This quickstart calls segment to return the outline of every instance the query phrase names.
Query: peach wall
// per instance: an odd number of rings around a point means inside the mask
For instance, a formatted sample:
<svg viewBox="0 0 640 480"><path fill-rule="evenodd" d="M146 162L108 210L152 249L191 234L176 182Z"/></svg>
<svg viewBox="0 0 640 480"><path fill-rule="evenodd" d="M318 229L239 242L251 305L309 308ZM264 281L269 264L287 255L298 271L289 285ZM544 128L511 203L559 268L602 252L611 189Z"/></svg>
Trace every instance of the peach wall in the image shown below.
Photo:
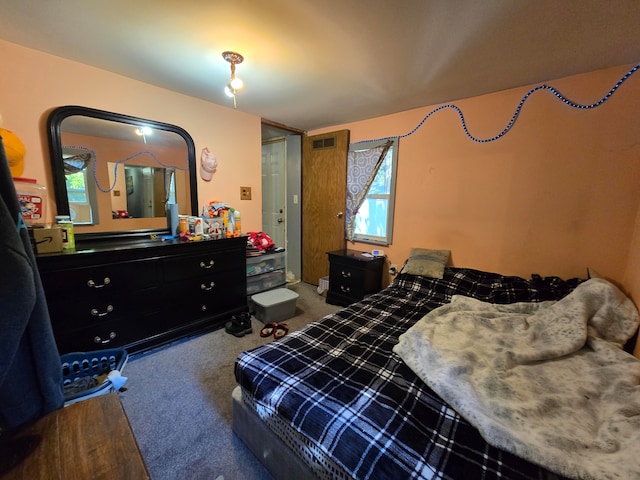
<svg viewBox="0 0 640 480"><path fill-rule="evenodd" d="M53 207L53 193L46 132L46 120L50 111L56 107L66 105L78 105L110 111L178 125L188 131L194 140L199 165L200 152L206 146L217 156L218 168L212 180L207 183L198 177L198 194L200 207L213 199L226 202L242 211L244 231L261 230L261 173L259 168L261 155L261 121L259 117L157 87L92 67L0 40L0 74L2 81L0 92L0 113L3 118L3 127L16 133L27 147L23 177L35 178L49 188L49 205ZM253 187L253 201L240 201L240 185ZM54 208L49 208L48 218L53 218ZM221 87L211 84L212 89Z"/></svg>
<svg viewBox="0 0 640 480"><path fill-rule="evenodd" d="M636 217L635 228L630 248L629 260L627 264L627 268L625 277L623 283L629 292L630 296L634 301L636 305L640 305L640 208ZM640 358L640 341L637 341L634 354Z"/></svg>
<svg viewBox="0 0 640 480"><path fill-rule="evenodd" d="M400 141L394 243L385 249L390 261L401 265L413 246L451 249L453 264L525 276L535 272L543 275L584 276L587 266L618 283L638 302L640 295L640 144L637 136L640 131L640 74L635 74L603 106L592 110L577 110L568 107L546 92L537 92L530 98L511 132L496 142L481 144L470 141L462 132L457 114L451 110L439 111L416 133ZM104 71L0 40L2 87L0 91L0 110L4 128L14 131L27 146L24 175L49 186L50 206L53 202L45 121L50 110L61 105L81 105L176 124L187 130L195 140L197 156L207 146L217 155L219 169L210 183L198 178L199 206L211 200L226 201L243 212L243 230L261 230L261 174L259 170L261 141L260 118ZM530 86L453 102L462 109L471 132L481 138L493 136L505 127L520 100ZM412 130L434 106L309 132L315 134L346 128L351 131L351 142L404 134ZM589 103L601 98L630 67L624 66L548 82L576 102ZM253 187L253 201L239 201L239 185ZM370 245L354 244L349 247L369 251ZM49 218L56 213L49 207Z"/></svg>
<svg viewBox="0 0 640 480"><path fill-rule="evenodd" d="M638 134L640 126L640 72L633 76L602 106L587 111L570 108L546 91L538 91L529 98L512 130L497 142L476 143L468 139L463 132L457 113L449 109L436 112L415 134L400 140L393 242L385 251L391 263L402 264L412 247L451 249L454 265L528 277L532 273L584 278L588 266L640 295L637 288L640 259L635 256L635 277L627 269L632 241L636 251L640 241L639 213L640 149ZM523 96L531 86L451 102L461 108L471 134L481 138L493 137L506 126ZM406 134L436 107L431 106L364 121L334 126L309 133L316 134L345 128L351 130L351 142ZM623 66L548 82L577 103L591 103L601 98L630 67ZM370 251L371 245L355 243L349 247Z"/></svg>

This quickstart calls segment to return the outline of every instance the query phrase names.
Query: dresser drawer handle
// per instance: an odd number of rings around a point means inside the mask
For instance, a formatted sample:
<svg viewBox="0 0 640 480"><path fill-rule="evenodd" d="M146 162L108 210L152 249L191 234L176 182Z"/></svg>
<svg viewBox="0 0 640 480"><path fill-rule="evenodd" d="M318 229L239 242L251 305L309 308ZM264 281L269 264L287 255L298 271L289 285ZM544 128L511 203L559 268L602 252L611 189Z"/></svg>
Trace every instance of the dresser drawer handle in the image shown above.
<svg viewBox="0 0 640 480"><path fill-rule="evenodd" d="M341 284L340 289L341 291L345 293L351 292L350 291L350 287L346 287L342 285Z"/></svg>
<svg viewBox="0 0 640 480"><path fill-rule="evenodd" d="M341 271L341 273L342 277L347 278L351 277L351 272L349 272Z"/></svg>
<svg viewBox="0 0 640 480"><path fill-rule="evenodd" d="M201 289L207 291L209 291L213 289L215 285L215 282L211 281L209 285L208 285L204 283L201 284Z"/></svg>
<svg viewBox="0 0 640 480"><path fill-rule="evenodd" d="M214 260L209 260L208 264L203 261L200 262L200 267L202 268L209 269L213 267L214 265Z"/></svg>
<svg viewBox="0 0 640 480"><path fill-rule="evenodd" d="M109 335L109 338L104 340L99 336L94 337L94 343L99 344L105 344L109 343L114 339L116 338L116 334L113 330Z"/></svg>
<svg viewBox="0 0 640 480"><path fill-rule="evenodd" d="M95 308L91 309L91 315L101 317L103 317L107 315L113 311L113 307L112 305L108 305L105 312L100 312L96 309Z"/></svg>
<svg viewBox="0 0 640 480"><path fill-rule="evenodd" d="M110 279L109 277L105 277L102 284L99 285L95 283L95 281L91 279L89 281L88 279L87 285L91 288L102 288L109 284L110 283Z"/></svg>

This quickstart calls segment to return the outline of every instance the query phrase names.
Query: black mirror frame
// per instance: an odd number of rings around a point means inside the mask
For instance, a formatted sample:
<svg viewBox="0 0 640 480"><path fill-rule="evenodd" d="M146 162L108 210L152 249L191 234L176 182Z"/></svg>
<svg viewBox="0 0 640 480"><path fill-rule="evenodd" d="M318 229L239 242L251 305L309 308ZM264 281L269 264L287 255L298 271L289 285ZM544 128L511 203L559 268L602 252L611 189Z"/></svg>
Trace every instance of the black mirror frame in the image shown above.
<svg viewBox="0 0 640 480"><path fill-rule="evenodd" d="M191 215L198 216L197 173L195 146L193 139L186 130L175 125L86 107L76 106L63 106L54 109L48 116L47 125L53 181L54 193L58 215L69 215L70 212L63 165L62 161L63 155L60 131L62 121L66 118L72 116L85 116L127 124L141 127L146 126L175 133L181 136L187 144L188 156L190 191ZM109 232L84 233L75 235L78 241L87 240L114 240L134 237L148 237L151 233L164 234L169 234L169 227L165 229L145 229Z"/></svg>

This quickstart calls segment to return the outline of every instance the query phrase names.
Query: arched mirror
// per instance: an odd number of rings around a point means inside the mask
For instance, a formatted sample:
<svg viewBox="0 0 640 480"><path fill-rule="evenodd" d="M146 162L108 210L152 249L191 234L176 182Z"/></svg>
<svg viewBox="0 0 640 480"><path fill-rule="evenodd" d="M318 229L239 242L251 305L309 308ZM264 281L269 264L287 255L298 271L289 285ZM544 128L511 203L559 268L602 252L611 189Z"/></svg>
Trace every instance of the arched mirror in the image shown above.
<svg viewBox="0 0 640 480"><path fill-rule="evenodd" d="M197 197L195 147L192 138L184 129L170 124L78 106L64 106L52 111L48 119L48 131L56 202L58 215L70 215L74 224L74 229L79 238L110 238L126 235L146 235L153 232L168 232L165 207L169 203L176 203L180 214L198 215Z"/></svg>

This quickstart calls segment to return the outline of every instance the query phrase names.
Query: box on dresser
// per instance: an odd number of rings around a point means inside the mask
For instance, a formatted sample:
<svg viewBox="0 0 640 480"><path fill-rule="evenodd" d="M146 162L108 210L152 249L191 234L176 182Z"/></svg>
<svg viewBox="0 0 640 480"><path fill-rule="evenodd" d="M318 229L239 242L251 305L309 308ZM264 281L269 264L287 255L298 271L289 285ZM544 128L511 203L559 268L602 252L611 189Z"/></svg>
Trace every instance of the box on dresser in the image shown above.
<svg viewBox="0 0 640 480"><path fill-rule="evenodd" d="M45 292L55 337L60 353L122 347L131 353L147 349L186 336L222 326L230 316L247 310L246 279L245 236L197 242L155 240L106 244L87 249L78 248L75 252L38 255L37 261Z"/></svg>

